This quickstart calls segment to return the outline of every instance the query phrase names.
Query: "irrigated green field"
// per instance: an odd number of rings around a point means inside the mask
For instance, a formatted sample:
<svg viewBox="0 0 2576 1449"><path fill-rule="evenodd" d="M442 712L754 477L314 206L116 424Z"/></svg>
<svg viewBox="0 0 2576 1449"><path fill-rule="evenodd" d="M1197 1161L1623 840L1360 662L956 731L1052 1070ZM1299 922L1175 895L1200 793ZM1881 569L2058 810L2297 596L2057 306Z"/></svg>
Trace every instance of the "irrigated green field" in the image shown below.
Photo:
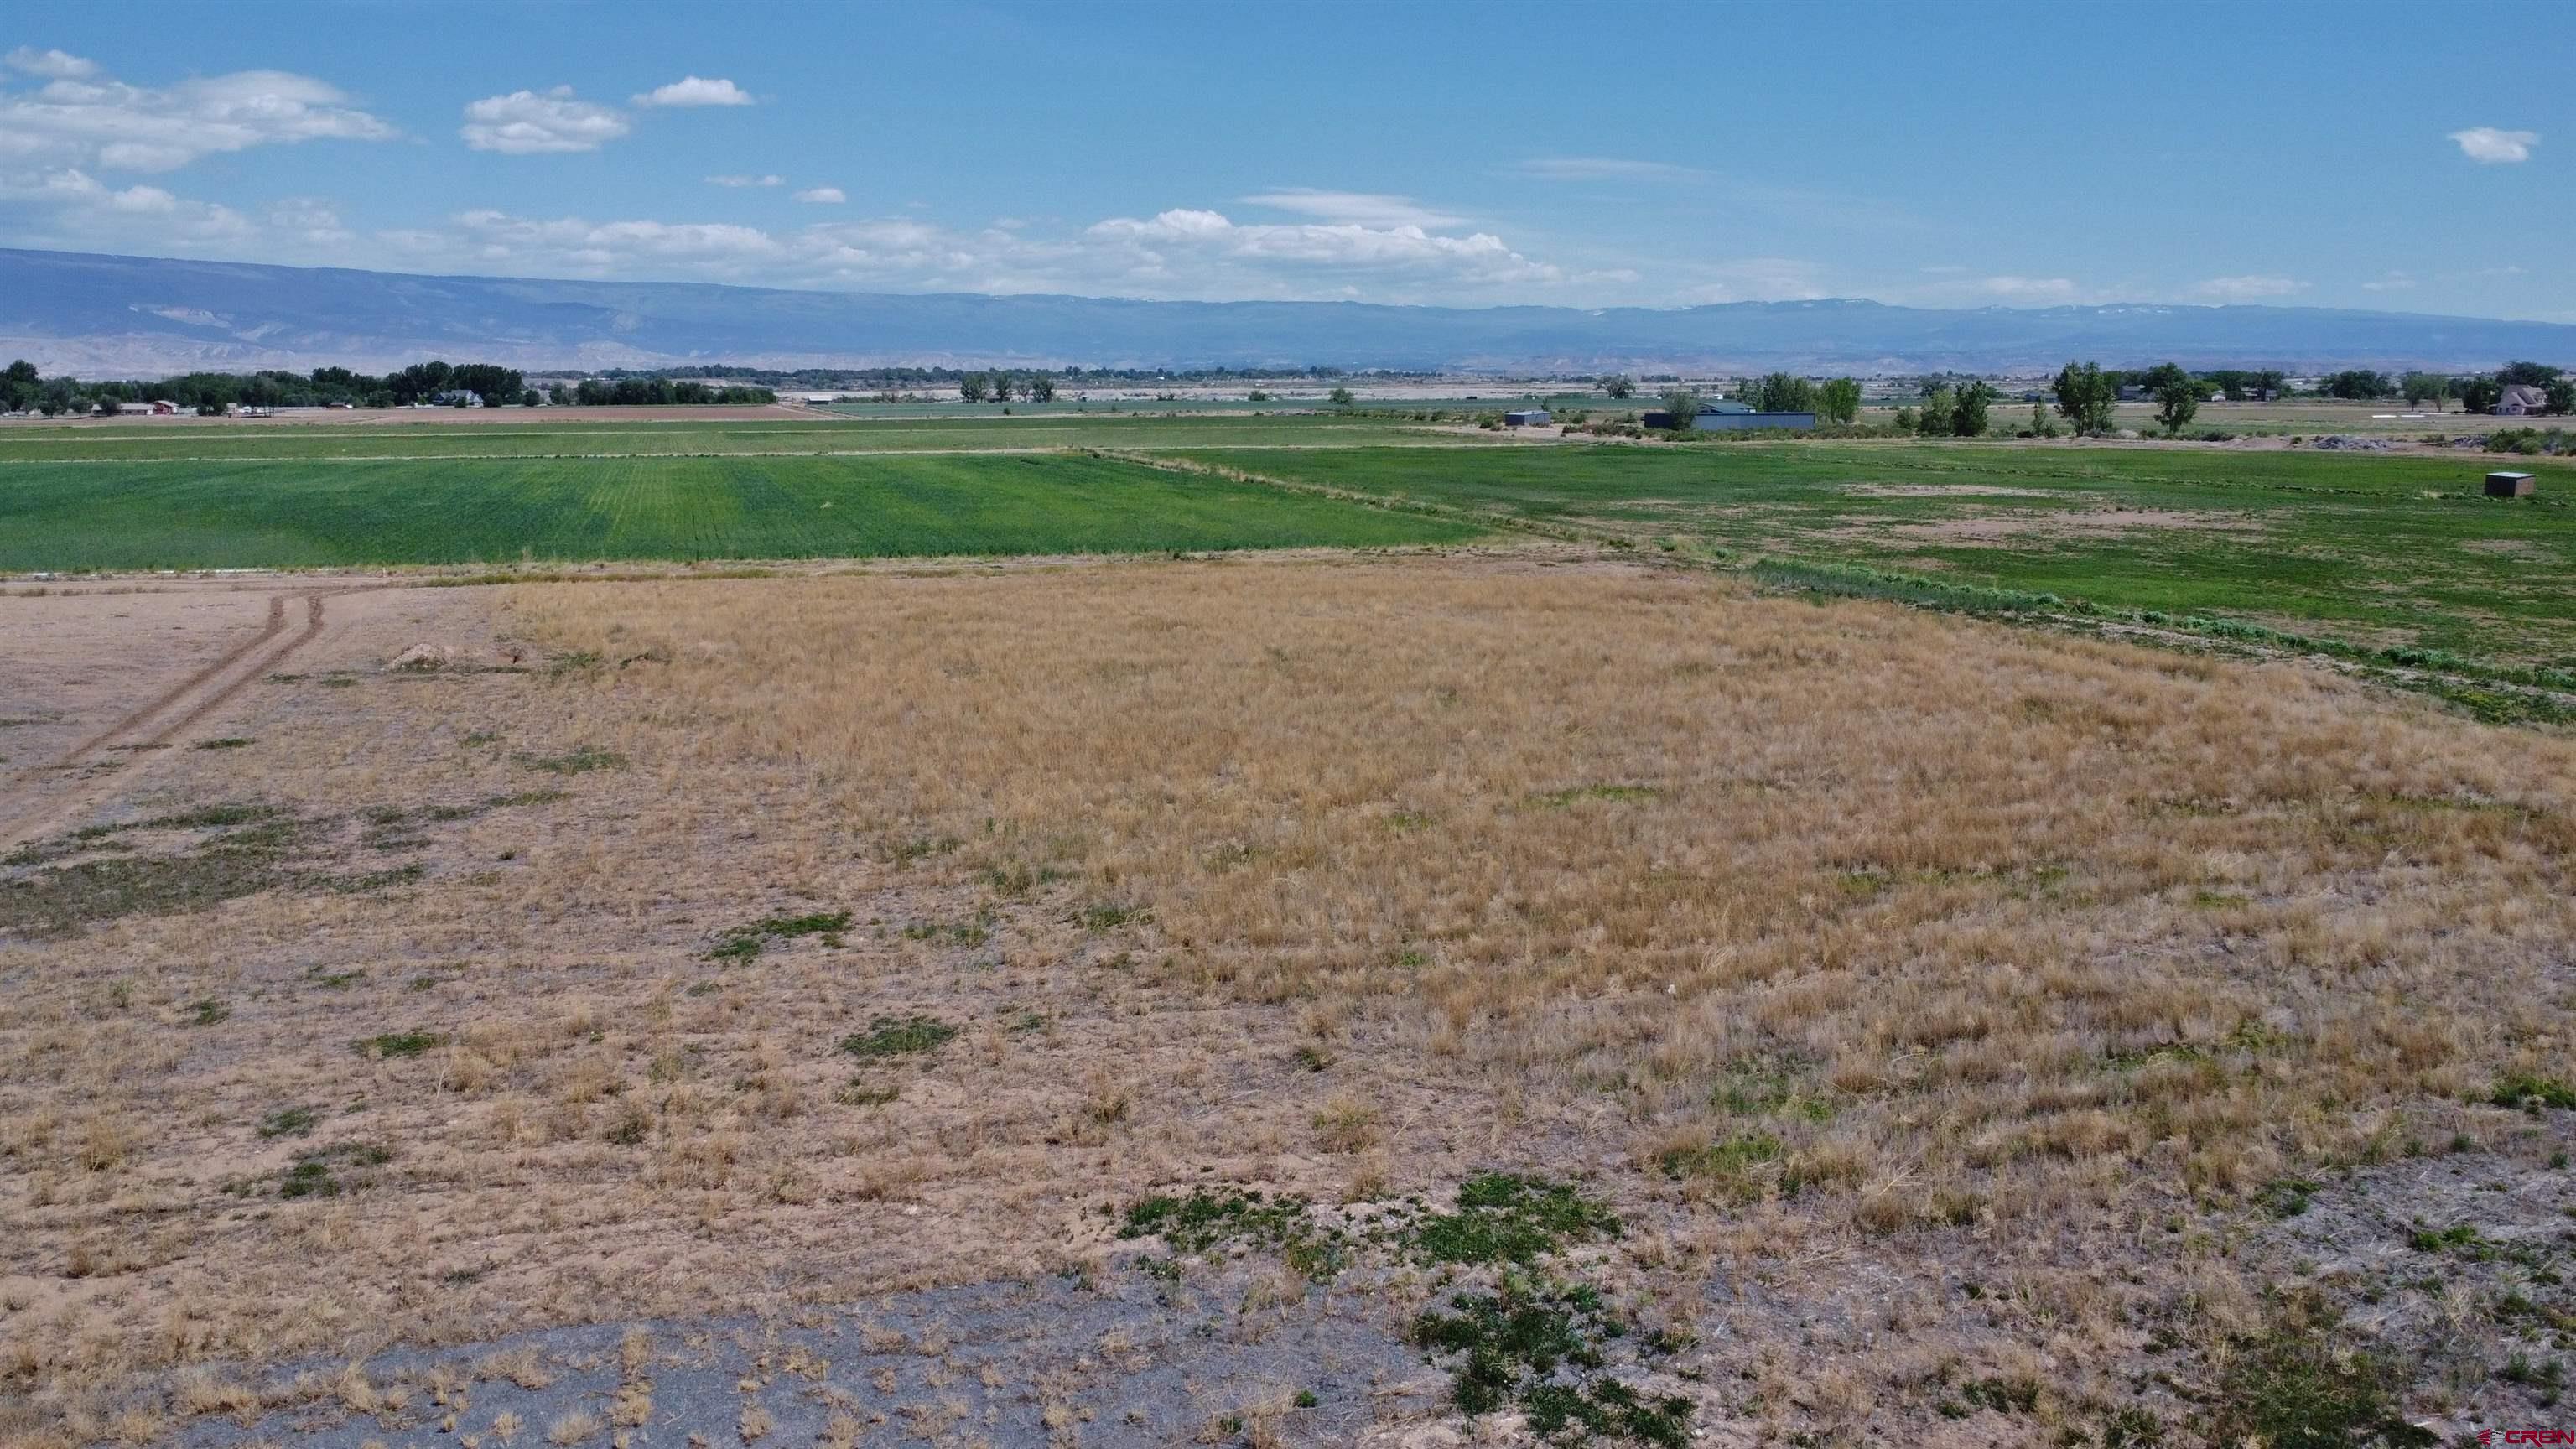
<svg viewBox="0 0 2576 1449"><path fill-rule="evenodd" d="M2411 645L2497 661L2576 666L2576 470L2541 469L2542 496L2513 502L2482 497L2483 473L2506 464L2483 454L2382 456L2229 449L2027 447L1963 444L1779 442L1671 448L1261 450L1196 451L1190 459L1264 477L1398 500L1465 518L1488 517L1573 525L1683 552L1806 559L1914 571L1945 582L2055 594L2117 609L2212 615L2380 645Z"/></svg>
<svg viewBox="0 0 2576 1449"><path fill-rule="evenodd" d="M559 421L538 413L528 421L425 422L366 425L210 425L187 423L0 427L0 463L67 459L153 461L374 458L670 456L1041 450L1146 446L1349 446L1411 437L1448 444L1474 440L1361 416L1304 415L1149 418L1103 415L1028 417L988 414L871 422L766 417L732 419Z"/></svg>
<svg viewBox="0 0 2576 1449"><path fill-rule="evenodd" d="M1387 511L1087 456L949 454L917 456L590 457L487 459L0 463L0 570L286 567L624 559L768 559L1380 545L1456 541L1480 531L1472 524Z"/></svg>
<svg viewBox="0 0 2576 1449"><path fill-rule="evenodd" d="M2496 458L2467 452L2361 455L2278 449L1803 440L1658 446L1562 443L1352 416L962 417L871 422L771 416L577 421L544 417L358 425L135 425L0 428L0 568L9 571L1103 552L1452 542L1523 524L1786 577L1809 565L1896 573L1861 589L1920 599L2049 596L2160 628L2170 619L2284 630L2342 648L2430 650L2499 668L2576 668L2576 521L2566 497L2576 472L2545 462L2539 499L2487 500L2479 485Z"/></svg>

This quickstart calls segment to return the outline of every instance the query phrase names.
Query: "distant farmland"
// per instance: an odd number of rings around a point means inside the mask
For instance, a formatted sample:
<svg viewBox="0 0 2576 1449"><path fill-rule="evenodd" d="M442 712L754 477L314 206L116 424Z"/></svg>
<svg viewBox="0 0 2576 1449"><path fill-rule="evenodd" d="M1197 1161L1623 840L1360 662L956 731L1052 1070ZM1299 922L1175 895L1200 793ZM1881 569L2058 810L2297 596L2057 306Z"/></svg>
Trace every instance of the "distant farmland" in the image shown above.
<svg viewBox="0 0 2576 1449"><path fill-rule="evenodd" d="M1474 536L1477 527L1077 454L994 456L943 454L914 457L606 457L487 459L0 463L0 570L50 570L332 566L623 559L669 560L1119 552L1442 543Z"/></svg>
<svg viewBox="0 0 2576 1449"><path fill-rule="evenodd" d="M2355 455L2283 450L2041 447L1905 442L1704 444L1684 448L1221 450L1185 455L1193 461L1281 482L1372 495L1464 519L1570 528L1725 564L1787 558L1899 571L1932 587L2047 594L2116 609L2202 615L2517 663L2576 668L2576 519L2565 503L2576 473L2548 468L2539 499L2505 501L2480 496L2483 472L2506 464L2481 453Z"/></svg>

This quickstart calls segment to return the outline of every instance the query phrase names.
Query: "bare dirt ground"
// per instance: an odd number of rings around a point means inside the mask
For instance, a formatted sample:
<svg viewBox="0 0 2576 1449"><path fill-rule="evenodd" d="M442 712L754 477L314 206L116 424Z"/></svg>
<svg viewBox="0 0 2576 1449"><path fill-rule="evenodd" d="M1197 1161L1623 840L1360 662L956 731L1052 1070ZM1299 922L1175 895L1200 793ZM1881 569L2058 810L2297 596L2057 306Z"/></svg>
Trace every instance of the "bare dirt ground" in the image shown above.
<svg viewBox="0 0 2576 1449"><path fill-rule="evenodd" d="M33 775L38 815L0 881L0 1443L462 1442L1434 1443L1463 1429L1506 1443L1557 1417L1597 1442L2233 1443L2266 1432L2267 1384L2454 1433L2542 1409L2570 1309L2543 1225L2563 1200L2576 744L2476 726L2294 666L2243 666L1860 606L1765 598L1706 576L1564 552L1195 560L384 590L321 597L323 627L124 771ZM267 627L260 593L0 598L0 667L41 686L85 657L133 682L57 710L95 733Z"/></svg>

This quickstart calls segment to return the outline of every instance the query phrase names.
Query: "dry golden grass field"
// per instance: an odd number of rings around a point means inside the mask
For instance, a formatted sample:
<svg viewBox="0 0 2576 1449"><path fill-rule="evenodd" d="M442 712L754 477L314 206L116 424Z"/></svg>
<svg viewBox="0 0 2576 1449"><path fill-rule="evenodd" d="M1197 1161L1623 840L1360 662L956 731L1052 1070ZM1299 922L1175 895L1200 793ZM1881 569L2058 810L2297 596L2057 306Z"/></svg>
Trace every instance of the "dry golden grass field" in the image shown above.
<svg viewBox="0 0 2576 1449"><path fill-rule="evenodd" d="M2576 830L2576 745L2559 733L2486 727L2295 664L2246 665L1850 603L1763 596L1741 582L1571 549L871 569L804 576L288 592L283 652L161 739L144 726L47 767L260 628L268 586L121 594L95 584L0 599L0 696L10 824L0 914L0 1444L213 1442L275 1412L331 1409L351 1443L689 1443L631 1354L619 1398L524 1426L483 1388L363 1366L388 1345L468 1345L566 1324L812 1315L944 1285L1155 1273L1241 1314L1329 1300L1416 1343L1425 1392L1370 1408L1369 1387L1324 1381L1190 1426L1205 1442L1515 1442L1544 1428L1602 1443L2277 1444L2294 1412L2363 1443L2545 1418L2573 1308L2560 1297ZM1621 1326L1546 1362L1425 1323L1468 1292L1583 1335L1594 1292ZM1010 1442L1013 1420L870 1415L864 1382L831 1401L825 1442ZM1026 1402L1043 1443L1163 1438L1069 1411L1071 1383L983 1383ZM1544 1242L1462 1250L1440 1234L1526 1187ZM1082 1341L1055 1356L1065 1376L1121 1373L1117 1345ZM748 1397L717 1442L794 1442ZM1293 1224L1243 1207L1251 1191L1301 1196Z"/></svg>

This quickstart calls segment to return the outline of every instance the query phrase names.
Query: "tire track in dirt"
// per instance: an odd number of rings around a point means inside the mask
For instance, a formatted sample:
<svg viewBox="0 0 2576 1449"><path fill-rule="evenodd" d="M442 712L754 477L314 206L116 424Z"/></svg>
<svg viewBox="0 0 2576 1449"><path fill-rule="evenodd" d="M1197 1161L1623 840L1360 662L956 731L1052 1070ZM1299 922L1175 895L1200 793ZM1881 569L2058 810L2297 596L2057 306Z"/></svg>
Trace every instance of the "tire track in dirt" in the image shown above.
<svg viewBox="0 0 2576 1449"><path fill-rule="evenodd" d="M138 752L166 748L176 736L223 706L248 684L262 677L321 634L326 623L324 599L330 594L361 591L352 589L273 593L264 627L255 635L50 762L21 770L10 779L10 794L20 809L0 815L0 850L11 849L57 829L110 794L135 784L135 774L117 771L81 778L57 792L37 793L33 787L45 777L76 772L104 750L124 748ZM306 616L303 628L282 644L273 643L287 627L288 601L301 596Z"/></svg>
<svg viewBox="0 0 2576 1449"><path fill-rule="evenodd" d="M99 749L153 715L161 711L188 692L198 688L283 631L286 619L285 596L271 595L263 629L251 639L225 653L184 680L79 743L49 765L21 771L20 779L39 769L60 769Z"/></svg>

